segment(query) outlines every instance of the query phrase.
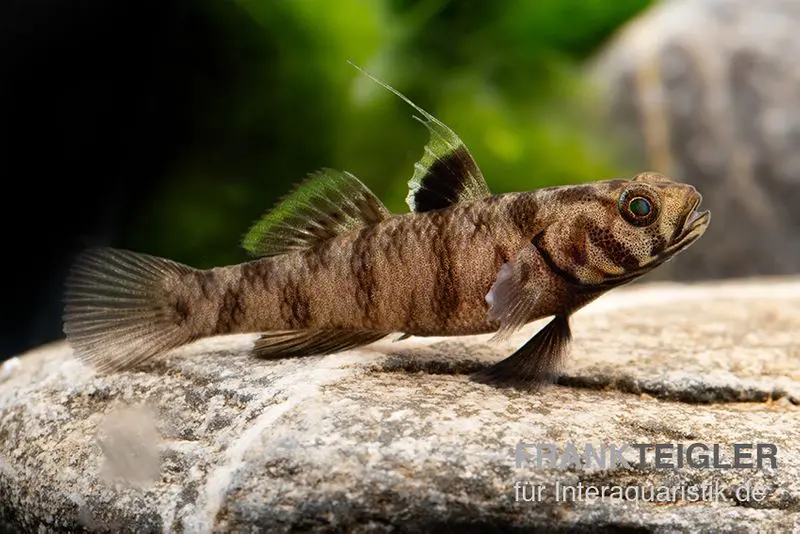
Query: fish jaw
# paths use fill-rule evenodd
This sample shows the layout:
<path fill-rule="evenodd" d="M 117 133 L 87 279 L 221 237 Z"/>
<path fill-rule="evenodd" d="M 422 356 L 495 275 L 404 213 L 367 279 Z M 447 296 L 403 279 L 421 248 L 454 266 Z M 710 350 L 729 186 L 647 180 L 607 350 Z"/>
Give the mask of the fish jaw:
<path fill-rule="evenodd" d="M 677 235 L 673 238 L 672 243 L 658 256 L 662 256 L 664 261 L 674 256 L 692 244 L 704 234 L 710 223 L 711 215 L 709 210 L 701 211 L 697 210 L 702 202 L 702 195 L 693 189 L 689 196 L 686 213 L 683 217 L 683 224 L 678 228 Z"/>

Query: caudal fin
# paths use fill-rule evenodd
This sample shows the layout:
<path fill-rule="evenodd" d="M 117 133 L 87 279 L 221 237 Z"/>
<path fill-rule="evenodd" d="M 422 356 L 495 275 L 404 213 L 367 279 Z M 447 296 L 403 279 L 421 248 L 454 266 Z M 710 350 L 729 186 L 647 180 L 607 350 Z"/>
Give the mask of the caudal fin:
<path fill-rule="evenodd" d="M 77 358 L 103 372 L 122 371 L 173 348 L 191 341 L 191 336 L 175 306 L 170 304 L 169 295 L 181 276 L 194 269 L 169 260 L 129 251 L 109 248 L 96 248 L 80 253 L 67 277 L 64 304 L 64 333 Z"/>

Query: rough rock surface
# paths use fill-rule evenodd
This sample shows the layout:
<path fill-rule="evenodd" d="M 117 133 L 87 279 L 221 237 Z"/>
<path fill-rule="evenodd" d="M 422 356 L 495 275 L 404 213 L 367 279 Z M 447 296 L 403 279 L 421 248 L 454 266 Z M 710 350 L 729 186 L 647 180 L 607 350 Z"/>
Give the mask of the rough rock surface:
<path fill-rule="evenodd" d="M 208 338 L 137 371 L 100 377 L 74 360 L 65 343 L 46 346 L 5 363 L 0 371 L 0 531 L 50 531 L 79 530 L 124 532 L 428 531 L 449 528 L 479 532 L 531 527 L 541 531 L 585 531 L 611 527 L 626 532 L 791 532 L 800 523 L 800 278 L 699 285 L 660 284 L 635 286 L 611 292 L 574 316 L 572 355 L 559 382 L 534 395 L 471 383 L 464 374 L 505 356 L 543 323 L 539 322 L 503 346 L 487 345 L 485 336 L 380 342 L 366 349 L 327 356 L 265 362 L 248 357 L 251 336 Z M 722 444 L 724 453 L 733 443 L 765 443 L 777 446 L 777 468 L 751 469 L 630 467 L 612 469 L 515 465 L 516 445 L 521 442 L 565 444 L 685 443 Z M 636 502 L 635 498 L 580 501 L 554 499 L 555 484 L 577 484 L 651 488 L 717 485 L 706 497 L 666 497 L 667 502 Z M 516 482 L 544 484 L 541 502 L 516 502 Z M 748 498 L 741 487 L 759 491 Z"/>
<path fill-rule="evenodd" d="M 712 222 L 701 247 L 690 248 L 679 261 L 668 264 L 648 277 L 688 280 L 759 275 L 783 275 L 800 273 L 800 151 L 800 62 L 800 2 L 789 0 L 672 0 L 659 3 L 624 28 L 592 65 L 590 77 L 608 98 L 609 121 L 624 137 L 629 148 L 627 165 L 658 171 L 696 186 L 704 196 L 704 205 L 712 210 Z"/>

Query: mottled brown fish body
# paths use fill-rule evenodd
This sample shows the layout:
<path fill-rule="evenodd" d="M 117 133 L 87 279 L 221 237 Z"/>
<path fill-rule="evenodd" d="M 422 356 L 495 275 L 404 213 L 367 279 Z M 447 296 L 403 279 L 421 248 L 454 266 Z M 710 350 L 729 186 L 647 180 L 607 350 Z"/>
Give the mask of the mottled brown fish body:
<path fill-rule="evenodd" d="M 492 332 L 498 325 L 487 318 L 488 305 L 485 299 L 502 265 L 529 241 L 538 202 L 532 192 L 498 196 L 433 212 L 399 215 L 352 233 L 335 238 L 310 249 L 233 266 L 184 274 L 186 283 L 178 285 L 175 306 L 195 311 L 197 316 L 187 315 L 186 321 L 198 335 L 307 329 L 372 330 L 382 332 L 401 332 L 413 335 L 459 335 Z M 541 263 L 533 266 L 531 275 L 549 286 L 554 275 Z M 544 317 L 554 312 L 543 303 L 538 313 Z M 563 300 L 553 294 L 553 303 Z"/>
<path fill-rule="evenodd" d="M 66 283 L 64 330 L 77 357 L 101 370 L 123 370 L 199 338 L 230 333 L 260 333 L 252 353 L 265 358 L 327 354 L 370 344 L 388 335 L 446 336 L 496 332 L 494 339 L 502 339 L 536 319 L 549 316 L 554 318 L 511 356 L 472 376 L 480 382 L 531 389 L 553 378 L 567 352 L 571 336 L 569 316 L 605 292 L 634 280 L 674 257 L 701 237 L 711 220 L 708 212 L 697 212 L 701 197 L 694 188 L 648 171 L 628 180 L 611 180 L 493 196 L 470 152 L 454 132 L 391 88 L 376 80 L 415 107 L 432 136 L 421 159 L 416 163 L 407 199 L 412 213 L 392 215 L 373 193 L 352 174 L 328 169 L 313 174 L 251 228 L 241 245 L 258 260 L 202 271 L 164 258 L 115 249 L 87 250 L 76 261 Z"/>

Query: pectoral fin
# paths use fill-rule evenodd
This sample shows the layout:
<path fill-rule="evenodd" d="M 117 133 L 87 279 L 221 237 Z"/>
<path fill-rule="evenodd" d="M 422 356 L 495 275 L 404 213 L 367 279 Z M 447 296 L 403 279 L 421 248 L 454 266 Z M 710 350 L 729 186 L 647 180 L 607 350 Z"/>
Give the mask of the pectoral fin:
<path fill-rule="evenodd" d="M 368 331 L 333 330 L 317 330 L 313 331 L 278 331 L 265 333 L 255 341 L 253 349 L 254 355 L 260 358 L 275 358 L 317 355 L 324 355 L 348 350 L 373 343 L 385 337 L 388 333 Z"/>
<path fill-rule="evenodd" d="M 471 375 L 471 379 L 477 382 L 502 387 L 511 387 L 529 391 L 538 389 L 541 385 L 554 380 L 555 376 L 568 352 L 569 345 L 571 338 L 568 316 L 558 315 L 531 339 L 513 354 L 500 362 Z"/>
<path fill-rule="evenodd" d="M 311 175 L 309 179 L 302 183 L 291 193 L 285 197 L 268 213 L 253 226 L 243 239 L 242 245 L 251 255 L 264 257 L 281 254 L 295 250 L 308 248 L 318 243 L 362 226 L 382 221 L 391 215 L 378 198 L 357 178 L 350 173 L 328 169 L 323 169 Z"/>
<path fill-rule="evenodd" d="M 423 212 L 444 208 L 457 203 L 489 197 L 491 193 L 480 169 L 463 141 L 448 127 L 429 113 L 418 106 L 397 90 L 370 74 L 351 62 L 351 64 L 376 83 L 393 93 L 415 109 L 422 117 L 413 117 L 427 127 L 430 133 L 430 142 L 425 146 L 423 156 L 415 165 L 415 169 L 409 184 L 409 191 L 406 201 L 413 212 Z"/>
<path fill-rule="evenodd" d="M 547 290 L 544 280 L 535 276 L 535 269 L 539 262 L 535 247 L 529 245 L 520 250 L 514 258 L 504 263 L 499 271 L 496 279 L 485 298 L 490 307 L 488 313 L 489 320 L 499 322 L 499 329 L 491 341 L 498 341 L 506 338 L 513 333 L 535 318 L 537 309 L 542 303 L 542 292 Z"/>

